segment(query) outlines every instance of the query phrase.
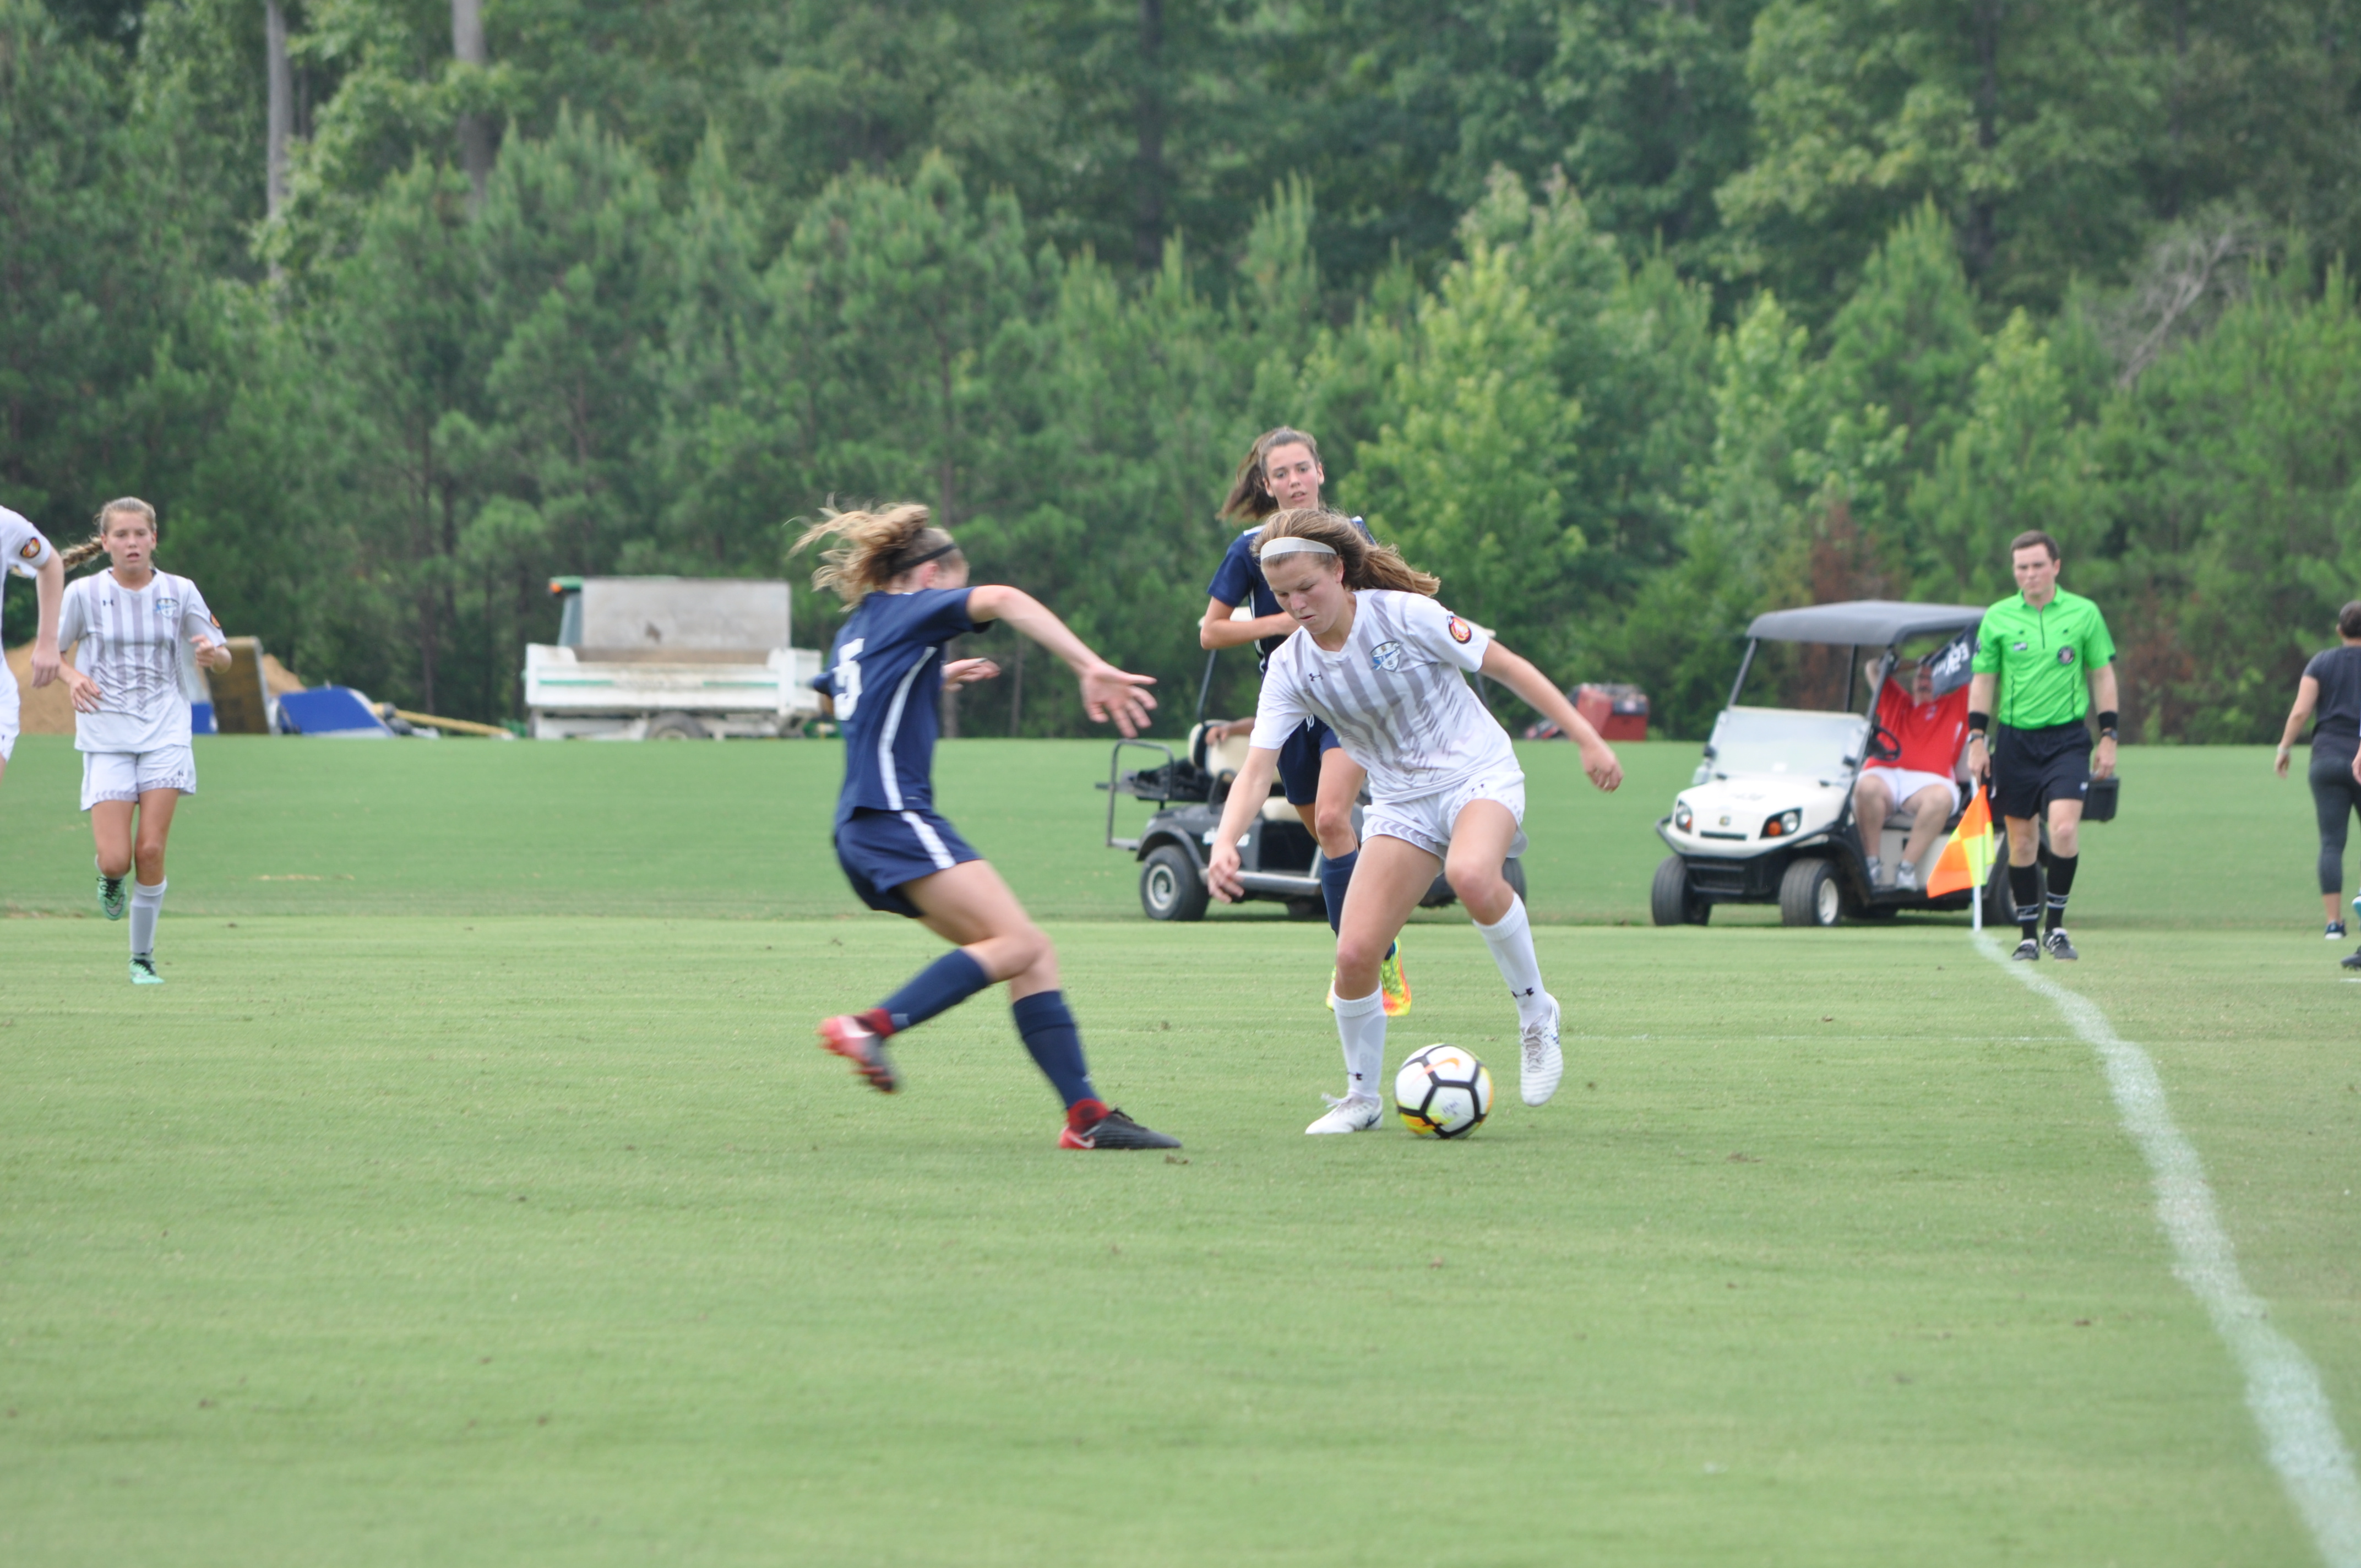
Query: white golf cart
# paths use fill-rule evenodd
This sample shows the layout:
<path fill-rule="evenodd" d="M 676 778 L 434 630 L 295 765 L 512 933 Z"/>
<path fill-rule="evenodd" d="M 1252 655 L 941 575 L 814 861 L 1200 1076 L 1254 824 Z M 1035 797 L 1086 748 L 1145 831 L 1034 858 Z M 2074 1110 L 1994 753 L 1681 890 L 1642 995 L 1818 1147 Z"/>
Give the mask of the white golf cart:
<path fill-rule="evenodd" d="M 1872 600 L 1838 603 L 1766 613 L 1755 619 L 1728 706 L 1719 717 L 1693 781 L 1656 828 L 1674 853 L 1659 866 L 1652 891 L 1652 916 L 1656 925 L 1706 924 L 1716 904 L 1777 904 L 1785 926 L 1828 927 L 1847 916 L 1887 918 L 1901 910 L 1960 911 L 1971 906 L 1966 889 L 1938 897 L 1872 885 L 1854 815 L 1852 791 L 1864 761 L 1895 755 L 1895 739 L 1874 723 L 1877 692 L 1907 647 L 1913 655 L 1938 651 L 1938 690 L 1965 685 L 1979 608 Z M 1887 818 L 1877 853 L 1888 868 L 1897 863 L 1914 817 L 1905 803 Z M 1985 888 L 1987 919 L 2009 918 L 2004 853 Z M 1751 674 L 1775 697 L 1784 694 L 1795 706 L 1741 706 Z M 1971 797 L 1962 757 L 1947 833 Z M 1878 655 L 1872 679 L 1862 681 L 1864 660 Z"/>

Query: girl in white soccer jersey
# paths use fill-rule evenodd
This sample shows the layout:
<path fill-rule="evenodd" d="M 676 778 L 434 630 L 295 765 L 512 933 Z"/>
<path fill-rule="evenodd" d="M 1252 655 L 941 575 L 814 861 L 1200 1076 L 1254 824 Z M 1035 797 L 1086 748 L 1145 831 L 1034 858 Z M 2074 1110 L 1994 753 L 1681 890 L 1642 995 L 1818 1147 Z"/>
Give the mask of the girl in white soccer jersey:
<path fill-rule="evenodd" d="M 95 844 L 99 903 L 108 920 L 126 915 L 124 876 L 137 872 L 130 895 L 130 978 L 135 984 L 161 983 L 152 958 L 155 929 L 166 889 L 165 846 L 178 796 L 196 792 L 190 704 L 182 684 L 183 642 L 211 669 L 232 662 L 222 633 L 192 582 L 153 568 L 157 527 L 154 510 L 142 499 L 110 501 L 98 514 L 96 538 L 62 553 L 68 570 L 104 552 L 112 567 L 67 585 L 59 635 L 77 647 L 73 666 L 65 671 L 76 710 L 76 748 L 83 756 L 82 808 L 90 814 Z"/>
<path fill-rule="evenodd" d="M 31 660 L 32 683 L 38 689 L 58 677 L 61 664 L 57 637 L 64 570 L 60 557 L 42 534 L 22 515 L 0 507 L 0 568 L 34 576 L 37 581 L 37 617 Z M 12 673 L 0 662 L 0 774 L 4 774 L 19 729 L 19 693 Z"/>
<path fill-rule="evenodd" d="M 1259 564 L 1271 592 L 1299 627 L 1268 662 L 1248 760 L 1232 787 L 1208 865 L 1209 885 L 1227 902 L 1243 894 L 1236 845 L 1268 792 L 1280 746 L 1311 716 L 1327 722 L 1352 760 L 1367 770 L 1372 804 L 1365 815 L 1361 855 L 1346 894 L 1338 938 L 1335 1013 L 1347 1069 L 1347 1092 L 1306 1130 L 1311 1134 L 1354 1133 L 1378 1125 L 1386 1026 L 1378 964 L 1440 868 L 1470 914 L 1512 994 L 1521 1020 L 1521 1093 L 1530 1106 L 1547 1102 L 1563 1077 L 1559 1005 L 1543 986 L 1524 907 L 1500 872 L 1523 815 L 1523 777 L 1506 732 L 1469 690 L 1464 673 L 1479 671 L 1515 692 L 1579 743 L 1586 773 L 1600 790 L 1615 790 L 1622 777 L 1616 755 L 1540 671 L 1434 600 L 1438 579 L 1410 568 L 1391 547 L 1374 545 L 1339 514 L 1294 509 L 1273 516 L 1259 539 Z"/>

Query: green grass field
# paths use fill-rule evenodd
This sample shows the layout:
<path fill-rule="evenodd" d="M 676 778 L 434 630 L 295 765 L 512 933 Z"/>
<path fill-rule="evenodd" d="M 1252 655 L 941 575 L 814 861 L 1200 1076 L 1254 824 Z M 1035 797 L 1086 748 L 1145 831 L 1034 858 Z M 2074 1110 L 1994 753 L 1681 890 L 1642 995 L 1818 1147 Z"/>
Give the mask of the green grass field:
<path fill-rule="evenodd" d="M 1054 1110 L 994 999 L 980 999 L 906 1041 L 907 1094 L 871 1095 L 808 1043 L 815 1015 L 873 1002 L 936 949 L 922 931 L 856 911 L 826 850 L 833 748 L 207 741 L 175 835 L 160 990 L 124 983 L 124 928 L 95 919 L 69 750 L 28 737 L 0 788 L 0 900 L 8 909 L 0 1053 L 0 1562 L 1017 1563 L 1082 1553 L 1150 1563 L 2303 1563 L 2319 1559 L 2268 1464 L 2233 1361 L 2180 1284 L 2091 1048 L 1943 918 L 1796 933 L 1752 918 L 1664 932 L 1642 925 L 1655 818 L 1695 762 L 1689 746 L 1629 748 L 1632 784 L 1610 800 L 1576 786 L 1569 748 L 1527 748 L 1540 949 L 1569 1016 L 1567 1088 L 1543 1111 L 1508 1102 L 1465 1144 L 1300 1135 L 1338 1075 L 1323 929 L 1259 906 L 1172 928 L 1138 917 L 1128 861 L 1097 847 L 1104 746 L 969 742 L 945 749 L 944 806 L 1051 925 L 1103 1089 L 1189 1143 L 1182 1160 L 1056 1152 Z M 2131 751 L 2122 821 L 2090 830 L 2075 923 L 2086 961 L 2050 967 L 2154 1056 L 2254 1288 L 2316 1365 L 2350 1438 L 2361 1411 L 2361 999 L 2317 934 L 2307 800 L 2254 750 Z M 1510 1018 L 1477 936 L 1447 911 L 1411 936 L 1417 1008 L 1394 1047 L 1458 1039 L 1514 1075 Z"/>

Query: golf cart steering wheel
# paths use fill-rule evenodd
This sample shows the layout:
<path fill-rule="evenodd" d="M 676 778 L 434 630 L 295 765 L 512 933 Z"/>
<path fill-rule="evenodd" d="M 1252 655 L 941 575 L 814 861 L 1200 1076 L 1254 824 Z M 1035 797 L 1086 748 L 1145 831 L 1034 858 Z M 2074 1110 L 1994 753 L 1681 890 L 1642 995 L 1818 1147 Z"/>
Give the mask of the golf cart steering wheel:
<path fill-rule="evenodd" d="M 1901 744 L 1897 736 L 1882 723 L 1872 721 L 1872 732 L 1866 749 L 1869 757 L 1879 762 L 1890 762 L 1898 760 L 1901 754 Z"/>

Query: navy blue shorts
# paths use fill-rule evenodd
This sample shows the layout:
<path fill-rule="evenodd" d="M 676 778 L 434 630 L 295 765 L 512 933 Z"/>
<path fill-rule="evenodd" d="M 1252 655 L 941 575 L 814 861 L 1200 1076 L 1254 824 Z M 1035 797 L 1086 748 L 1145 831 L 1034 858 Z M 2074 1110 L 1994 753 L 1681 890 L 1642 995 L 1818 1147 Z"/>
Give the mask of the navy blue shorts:
<path fill-rule="evenodd" d="M 921 912 L 895 891 L 904 884 L 960 864 L 982 859 L 948 821 L 929 811 L 859 809 L 835 828 L 834 841 L 839 861 L 854 892 L 869 908 L 917 919 Z"/>
<path fill-rule="evenodd" d="M 1290 734 L 1279 751 L 1278 768 L 1287 801 L 1293 806 L 1311 806 L 1316 801 L 1322 764 L 1325 751 L 1338 748 L 1340 742 L 1325 721 L 1314 718 Z"/>

